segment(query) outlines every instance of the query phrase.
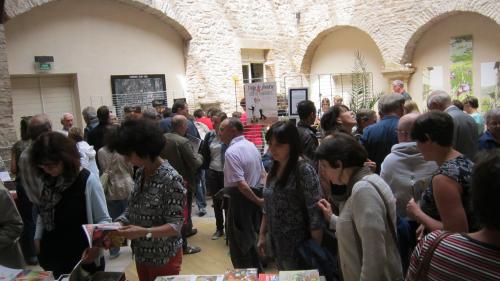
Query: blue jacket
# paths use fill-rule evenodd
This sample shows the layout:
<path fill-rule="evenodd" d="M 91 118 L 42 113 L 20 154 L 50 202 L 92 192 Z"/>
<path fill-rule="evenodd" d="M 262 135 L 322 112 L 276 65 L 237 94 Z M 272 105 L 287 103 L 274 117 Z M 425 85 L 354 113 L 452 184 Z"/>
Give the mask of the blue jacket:
<path fill-rule="evenodd" d="M 496 142 L 496 141 L 490 131 L 487 131 L 480 137 L 479 142 L 479 150 L 488 150 L 498 148 L 500 148 L 500 144 Z"/>
<path fill-rule="evenodd" d="M 368 158 L 373 161 L 377 164 L 376 172 L 379 173 L 381 168 L 381 165 L 384 159 L 391 151 L 392 146 L 398 143 L 398 140 L 396 131 L 399 118 L 398 116 L 390 115 L 384 117 L 378 122 L 365 128 L 362 136 L 361 141 L 368 153 Z"/>

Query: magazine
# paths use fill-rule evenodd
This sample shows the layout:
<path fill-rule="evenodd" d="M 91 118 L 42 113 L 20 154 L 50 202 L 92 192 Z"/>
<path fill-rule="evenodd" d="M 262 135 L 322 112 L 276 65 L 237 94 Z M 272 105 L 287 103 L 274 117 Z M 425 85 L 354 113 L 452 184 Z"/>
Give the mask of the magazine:
<path fill-rule="evenodd" d="M 14 269 L 6 267 L 0 265 L 0 280 L 3 281 L 50 281 L 54 280 L 53 274 L 49 271 L 38 271 L 32 270 Z"/>
<path fill-rule="evenodd" d="M 298 271 L 280 271 L 279 274 L 279 280 L 282 281 L 320 281 L 320 278 L 318 270 L 302 270 Z"/>
<path fill-rule="evenodd" d="M 112 233 L 121 228 L 121 223 L 107 223 L 103 224 L 90 224 L 82 225 L 84 231 L 87 237 L 90 247 L 97 247 L 107 249 L 115 247 L 120 247 L 123 241 L 123 237 L 112 235 Z"/>
<path fill-rule="evenodd" d="M 156 278 L 155 281 L 222 281 L 224 276 L 222 275 L 173 275 L 171 276 L 161 276 Z"/>
<path fill-rule="evenodd" d="M 266 273 L 262 274 L 259 274 L 258 277 L 258 281 L 278 281 L 279 279 L 279 275 L 275 273 Z"/>
<path fill-rule="evenodd" d="M 258 272 L 256 268 L 249 268 L 247 269 L 238 269 L 230 270 L 226 271 L 223 281 L 257 281 L 258 279 Z"/>

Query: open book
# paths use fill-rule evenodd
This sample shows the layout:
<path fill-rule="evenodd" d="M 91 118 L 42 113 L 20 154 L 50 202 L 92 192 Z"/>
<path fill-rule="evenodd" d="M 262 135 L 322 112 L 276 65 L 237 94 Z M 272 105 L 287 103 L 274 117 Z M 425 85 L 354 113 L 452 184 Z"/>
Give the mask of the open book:
<path fill-rule="evenodd" d="M 121 243 L 123 242 L 123 238 L 112 234 L 117 230 L 121 228 L 121 223 L 107 223 L 103 224 L 91 224 L 81 225 L 87 237 L 90 247 L 97 247 L 107 249 L 115 247 L 120 247 Z"/>

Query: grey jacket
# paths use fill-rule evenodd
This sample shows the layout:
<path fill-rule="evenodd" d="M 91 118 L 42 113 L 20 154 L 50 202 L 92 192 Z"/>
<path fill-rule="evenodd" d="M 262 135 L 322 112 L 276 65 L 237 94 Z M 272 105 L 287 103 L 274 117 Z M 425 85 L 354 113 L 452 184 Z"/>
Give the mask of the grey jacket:
<path fill-rule="evenodd" d="M 460 110 L 456 106 L 452 105 L 444 111 L 452 117 L 454 124 L 454 128 L 453 147 L 458 151 L 466 156 L 470 159 L 474 159 L 474 157 L 478 149 L 478 140 L 479 138 L 477 129 L 477 125 L 472 117 Z"/>
<path fill-rule="evenodd" d="M 23 265 L 23 257 L 19 247 L 18 240 L 21 234 L 23 227 L 23 223 L 21 217 L 9 192 L 0 181 L 0 256 L 0 265 L 1 265 L 13 268 L 21 268 Z"/>

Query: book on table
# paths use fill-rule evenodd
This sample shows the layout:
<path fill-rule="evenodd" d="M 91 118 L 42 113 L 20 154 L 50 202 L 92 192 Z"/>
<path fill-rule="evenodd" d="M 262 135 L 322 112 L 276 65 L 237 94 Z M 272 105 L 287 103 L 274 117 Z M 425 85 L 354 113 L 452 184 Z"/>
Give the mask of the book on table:
<path fill-rule="evenodd" d="M 222 281 L 223 279 L 223 275 L 173 275 L 171 276 L 161 276 L 156 278 L 155 281 Z"/>
<path fill-rule="evenodd" d="M 124 239 L 119 236 L 113 234 L 122 227 L 120 223 L 106 223 L 102 224 L 89 224 L 81 225 L 87 237 L 90 247 L 97 247 L 101 248 L 108 249 L 116 247 L 120 247 Z"/>
<path fill-rule="evenodd" d="M 280 271 L 279 274 L 279 280 L 282 281 L 320 281 L 320 276 L 318 270 L 300 270 L 296 271 Z"/>
<path fill-rule="evenodd" d="M 257 268 L 249 268 L 245 269 L 235 269 L 226 271 L 224 275 L 224 281 L 258 281 L 258 273 Z"/>

